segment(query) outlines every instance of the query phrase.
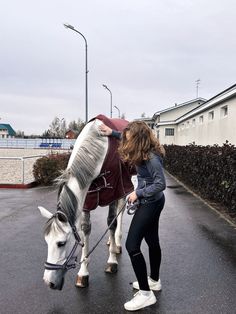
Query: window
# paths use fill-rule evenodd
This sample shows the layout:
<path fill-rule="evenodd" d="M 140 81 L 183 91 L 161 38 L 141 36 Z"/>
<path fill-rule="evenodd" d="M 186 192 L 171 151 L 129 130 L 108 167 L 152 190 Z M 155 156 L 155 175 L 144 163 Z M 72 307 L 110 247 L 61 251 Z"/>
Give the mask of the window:
<path fill-rule="evenodd" d="M 201 124 L 202 124 L 204 120 L 204 118 L 202 114 L 199 118 L 200 125 Z"/>
<path fill-rule="evenodd" d="M 223 106 L 225 107 L 221 107 L 220 111 L 222 111 L 220 113 L 222 118 L 227 116 L 228 114 L 228 106 Z"/>
<path fill-rule="evenodd" d="M 187 120 L 186 128 L 189 128 L 190 124 L 189 120 L 188 122 Z"/>
<path fill-rule="evenodd" d="M 165 128 L 165 136 L 174 136 L 174 128 Z"/>
<path fill-rule="evenodd" d="M 196 123 L 196 119 L 193 119 L 192 122 L 192 126 L 195 127 Z"/>
<path fill-rule="evenodd" d="M 210 111 L 208 114 L 208 118 L 210 121 L 214 119 L 214 111 Z"/>

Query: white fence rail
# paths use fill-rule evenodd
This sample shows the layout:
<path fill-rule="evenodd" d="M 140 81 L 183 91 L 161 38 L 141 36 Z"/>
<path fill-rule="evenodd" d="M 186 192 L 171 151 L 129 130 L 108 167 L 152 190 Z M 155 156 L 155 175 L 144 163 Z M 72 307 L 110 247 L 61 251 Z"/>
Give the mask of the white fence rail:
<path fill-rule="evenodd" d="M 34 139 L 13 138 L 8 138 L 10 139 L 0 139 L 0 148 L 43 148 L 47 149 L 51 148 L 60 149 L 58 148 L 65 149 L 70 149 L 74 144 L 75 143 L 75 139 L 38 139 L 40 138 Z"/>
<path fill-rule="evenodd" d="M 33 174 L 33 165 L 38 158 L 45 156 L 46 155 L 30 155 L 32 156 L 16 157 L 0 157 L 0 184 L 27 184 L 31 183 L 35 181 Z"/>

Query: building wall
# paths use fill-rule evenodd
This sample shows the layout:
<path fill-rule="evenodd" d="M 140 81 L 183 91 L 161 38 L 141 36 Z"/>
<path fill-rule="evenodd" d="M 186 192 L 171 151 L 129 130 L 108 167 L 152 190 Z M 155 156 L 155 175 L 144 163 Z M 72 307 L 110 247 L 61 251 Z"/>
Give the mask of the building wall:
<path fill-rule="evenodd" d="M 221 145 L 226 142 L 227 139 L 231 144 L 236 144 L 236 134 L 235 130 L 236 120 L 236 96 L 219 104 L 187 120 L 180 122 L 177 126 L 176 135 L 175 140 L 177 145 L 187 145 L 190 143 L 194 143 L 197 145 L 212 145 L 216 144 Z M 221 109 L 227 105 L 228 111 L 227 116 L 223 116 L 224 109 Z M 210 118 L 211 112 L 214 112 L 214 118 L 212 119 Z M 203 122 L 199 121 L 201 120 L 200 116 L 203 116 Z M 195 118 L 195 123 L 193 121 Z"/>
<path fill-rule="evenodd" d="M 76 137 L 75 131 L 74 133 L 72 130 L 70 130 L 66 132 L 66 136 L 64 136 L 68 139 L 75 139 Z"/>
<path fill-rule="evenodd" d="M 165 144 L 169 145 L 177 143 L 176 142 L 176 126 L 174 125 L 165 125 L 163 126 L 159 126 L 156 130 L 157 137 L 159 138 L 160 143 L 164 145 Z M 166 135 L 166 129 L 174 129 L 174 135 Z"/>
<path fill-rule="evenodd" d="M 11 136 L 8 136 L 8 132 L 3 130 L 0 130 L 0 138 L 6 138 Z"/>

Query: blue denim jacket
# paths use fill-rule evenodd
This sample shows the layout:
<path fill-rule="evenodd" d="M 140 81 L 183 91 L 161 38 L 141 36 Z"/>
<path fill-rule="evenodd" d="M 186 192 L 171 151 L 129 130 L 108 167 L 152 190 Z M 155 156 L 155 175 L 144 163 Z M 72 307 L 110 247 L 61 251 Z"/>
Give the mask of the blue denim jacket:
<path fill-rule="evenodd" d="M 143 161 L 141 165 L 136 166 L 138 185 L 136 189 L 136 193 L 140 202 L 143 203 L 152 202 L 160 199 L 163 195 L 163 191 L 166 187 L 165 175 L 164 177 L 162 158 L 158 155 L 152 152 L 149 160 Z M 111 136 L 115 137 L 119 139 L 121 138 L 121 133 L 117 131 L 113 130 Z"/>

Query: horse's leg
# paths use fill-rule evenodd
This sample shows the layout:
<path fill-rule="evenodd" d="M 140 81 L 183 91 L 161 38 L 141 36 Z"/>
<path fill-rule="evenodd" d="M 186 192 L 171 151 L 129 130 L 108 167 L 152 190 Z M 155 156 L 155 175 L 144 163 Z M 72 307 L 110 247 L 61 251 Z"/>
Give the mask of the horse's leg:
<path fill-rule="evenodd" d="M 118 201 L 116 212 L 118 215 L 119 211 L 120 213 L 117 218 L 117 224 L 115 232 L 115 241 L 117 248 L 117 254 L 123 253 L 122 252 L 122 246 L 121 242 L 122 238 L 122 221 L 124 209 L 125 202 L 125 198 L 123 198 L 119 200 Z M 123 207 L 123 211 L 122 209 Z"/>
<path fill-rule="evenodd" d="M 81 264 L 80 269 L 77 275 L 76 286 L 81 288 L 88 287 L 89 283 L 89 274 L 88 267 L 89 259 L 85 259 L 85 261 L 84 261 L 83 260 L 88 253 L 89 249 L 89 236 L 91 232 L 90 212 L 83 211 L 81 215 L 81 222 L 80 222 L 83 235 L 83 239 L 84 245 L 82 249 L 81 261 L 83 261 L 82 263 Z"/>
<path fill-rule="evenodd" d="M 115 219 L 115 220 L 109 228 L 109 257 L 107 262 L 107 266 L 105 270 L 105 272 L 110 273 L 116 273 L 118 268 L 117 253 L 117 248 L 115 240 L 115 233 L 117 225 L 117 219 Z M 107 221 L 108 227 L 114 219 L 116 215 L 117 204 L 118 202 L 116 201 L 114 202 L 113 202 L 109 205 L 109 209 Z"/>
<path fill-rule="evenodd" d="M 118 204 L 116 208 L 116 214 L 121 213 L 118 215 L 117 220 L 117 225 L 115 231 L 115 241 L 117 248 L 117 254 L 123 253 L 122 252 L 122 246 L 121 242 L 122 238 L 122 225 L 123 215 L 125 207 L 124 206 L 125 204 L 126 199 L 125 197 L 119 200 L 118 199 Z M 109 236 L 107 243 L 107 245 L 110 245 L 110 238 Z M 124 207 L 124 208 L 120 213 L 120 210 Z"/>

